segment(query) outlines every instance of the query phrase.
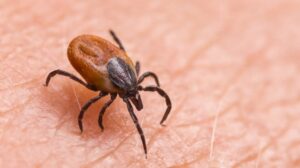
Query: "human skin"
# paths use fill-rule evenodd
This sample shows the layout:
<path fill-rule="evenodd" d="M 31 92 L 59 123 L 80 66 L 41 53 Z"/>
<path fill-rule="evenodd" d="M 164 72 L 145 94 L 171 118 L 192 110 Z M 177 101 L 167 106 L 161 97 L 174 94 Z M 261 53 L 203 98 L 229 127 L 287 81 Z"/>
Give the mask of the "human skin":
<path fill-rule="evenodd" d="M 300 165 L 300 46 L 300 11 L 300 2 L 295 0 L 243 1 L 238 0 L 224 1 L 139 1 L 135 0 L 130 2 L 54 0 L 50 2 L 30 0 L 15 1 L 1 0 L 0 6 L 0 167 L 247 167 L 296 167 Z M 152 71 L 158 74 L 162 87 L 171 97 L 173 108 L 164 128 L 158 124 L 166 107 L 164 99 L 155 93 L 142 92 L 144 110 L 136 113 L 144 131 L 148 148 L 148 159 L 145 159 L 140 138 L 132 121 L 124 103 L 119 98 L 107 110 L 104 117 L 104 129 L 102 133 L 97 124 L 98 114 L 101 107 L 108 99 L 108 96 L 89 108 L 83 121 L 85 131 L 81 134 L 77 124 L 77 118 L 81 106 L 87 101 L 98 94 L 89 90 L 65 77 L 55 76 L 48 87 L 43 86 L 47 74 L 54 69 L 66 70 L 80 77 L 68 61 L 66 53 L 68 44 L 73 38 L 81 34 L 94 34 L 113 41 L 108 32 L 110 28 L 114 30 L 122 41 L 128 53 L 134 61 L 139 60 L 142 67 L 141 72 Z M 151 79 L 144 81 L 144 86 L 155 83 Z"/>

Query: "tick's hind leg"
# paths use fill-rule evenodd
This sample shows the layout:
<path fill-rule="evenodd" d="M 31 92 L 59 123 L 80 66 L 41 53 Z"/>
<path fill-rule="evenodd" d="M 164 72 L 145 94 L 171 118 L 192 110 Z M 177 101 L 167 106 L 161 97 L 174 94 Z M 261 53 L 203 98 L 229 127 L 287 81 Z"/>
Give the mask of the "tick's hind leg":
<path fill-rule="evenodd" d="M 80 111 L 78 118 L 78 124 L 81 131 L 82 133 L 83 131 L 83 127 L 82 120 L 84 116 L 84 114 L 91 104 L 95 103 L 97 101 L 101 98 L 107 95 L 107 93 L 99 92 L 101 93 L 97 96 L 89 100 L 89 101 L 84 104 Z"/>
<path fill-rule="evenodd" d="M 148 77 L 152 77 L 155 81 L 157 86 L 160 87 L 159 79 L 158 78 L 156 74 L 152 72 L 146 72 L 144 73 L 140 76 L 138 80 L 138 84 L 142 83 L 144 79 Z"/>
<path fill-rule="evenodd" d="M 109 101 L 105 103 L 100 112 L 98 120 L 99 127 L 103 130 L 102 131 L 104 130 L 103 123 L 102 124 L 103 116 L 104 114 L 106 109 L 111 105 L 116 98 L 117 94 L 111 94 L 111 97 Z"/>
<path fill-rule="evenodd" d="M 172 107 L 171 101 L 169 97 L 165 91 L 158 87 L 154 86 L 148 86 L 144 88 L 140 86 L 139 85 L 139 90 L 148 91 L 155 92 L 159 93 L 163 98 L 164 96 L 167 106 L 167 108 L 165 112 L 161 121 L 160 122 L 161 125 L 163 125 L 163 123 L 167 118 L 169 114 Z"/>
<path fill-rule="evenodd" d="M 55 70 L 49 73 L 46 80 L 45 86 L 49 86 L 48 85 L 52 77 L 54 77 L 56 75 L 60 75 L 68 77 L 77 82 L 81 84 L 87 88 L 94 91 L 96 91 L 98 90 L 94 87 L 88 84 L 87 84 L 83 81 L 74 75 L 68 72 L 61 70 L 57 69 L 59 70 Z"/>
<path fill-rule="evenodd" d="M 117 36 L 113 30 L 109 30 L 110 33 L 114 40 L 119 46 L 119 48 L 124 51 L 125 51 L 125 49 L 119 38 Z"/>
<path fill-rule="evenodd" d="M 138 131 L 138 132 L 140 135 L 142 141 L 144 152 L 146 156 L 147 159 L 147 149 L 145 137 L 142 129 L 139 123 L 138 119 L 134 113 L 133 108 L 131 104 L 127 98 L 125 98 L 123 99 L 126 104 L 131 117 Z"/>

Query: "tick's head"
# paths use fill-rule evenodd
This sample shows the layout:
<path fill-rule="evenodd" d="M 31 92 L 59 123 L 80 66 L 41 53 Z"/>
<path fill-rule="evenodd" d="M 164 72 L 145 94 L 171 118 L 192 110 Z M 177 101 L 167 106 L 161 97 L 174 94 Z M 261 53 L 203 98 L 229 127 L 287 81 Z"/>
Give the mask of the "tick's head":
<path fill-rule="evenodd" d="M 107 65 L 107 69 L 108 71 L 109 77 L 113 84 L 121 90 L 122 90 L 122 94 L 125 97 L 129 98 L 134 105 L 135 105 L 138 110 L 141 110 L 143 107 L 141 99 L 138 91 L 138 87 L 137 78 L 135 70 L 130 67 L 125 61 L 120 58 L 116 57 L 112 57 L 114 58 L 110 59 Z"/>
<path fill-rule="evenodd" d="M 143 105 L 139 92 L 137 90 L 134 92 L 130 92 L 125 96 L 128 96 L 133 104 L 135 105 L 136 109 L 140 111 L 143 107 Z"/>

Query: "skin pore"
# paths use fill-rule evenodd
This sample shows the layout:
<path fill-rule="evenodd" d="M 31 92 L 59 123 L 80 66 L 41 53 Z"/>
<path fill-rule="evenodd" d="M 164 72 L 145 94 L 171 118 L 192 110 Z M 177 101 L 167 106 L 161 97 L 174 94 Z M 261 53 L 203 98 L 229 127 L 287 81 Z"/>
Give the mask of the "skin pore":
<path fill-rule="evenodd" d="M 0 97 L 0 167 L 193 167 L 297 167 L 300 163 L 300 77 L 300 62 L 299 3 L 293 0 L 261 1 L 242 1 L 238 0 L 226 1 L 145 1 L 117 2 L 90 0 L 92 1 L 55 0 L 45 4 L 45 1 L 23 0 L 25 1 L 0 1 Z M 97 122 L 99 110 L 111 97 L 106 97 L 89 108 L 83 120 L 84 132 L 80 133 L 77 122 L 80 107 L 89 99 L 97 94 L 66 78 L 55 77 L 47 88 L 43 86 L 47 74 L 54 69 L 63 69 L 74 74 L 82 79 L 69 63 L 67 57 L 67 48 L 70 41 L 79 34 L 94 34 L 113 42 L 109 34 L 108 29 L 114 29 L 133 61 L 139 60 L 141 64 L 141 72 L 152 71 L 158 75 L 161 87 L 168 93 L 172 101 L 173 107 L 165 127 L 160 126 L 159 122 L 165 110 L 165 100 L 155 93 L 141 92 L 144 108 L 140 111 L 133 109 L 144 130 L 148 149 L 148 159 L 145 158 L 139 136 L 123 102 L 118 98 L 108 107 L 103 119 L 105 129 L 102 133 Z M 144 79 L 143 86 L 156 84 L 153 80 Z"/>

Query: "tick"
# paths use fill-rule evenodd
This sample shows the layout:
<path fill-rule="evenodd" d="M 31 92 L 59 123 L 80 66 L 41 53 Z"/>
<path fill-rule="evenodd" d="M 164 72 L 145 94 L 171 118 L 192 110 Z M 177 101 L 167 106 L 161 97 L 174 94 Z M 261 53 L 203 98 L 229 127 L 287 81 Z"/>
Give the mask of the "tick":
<path fill-rule="evenodd" d="M 170 98 L 164 90 L 160 88 L 159 80 L 156 74 L 152 72 L 146 72 L 139 76 L 140 68 L 139 61 L 134 65 L 133 61 L 128 56 L 121 42 L 114 32 L 110 29 L 110 33 L 115 42 L 117 43 L 118 47 L 106 40 L 100 37 L 92 35 L 81 35 L 72 40 L 69 45 L 67 53 L 70 63 L 83 78 L 86 82 L 72 74 L 63 70 L 58 69 L 49 73 L 46 80 L 45 86 L 47 87 L 52 77 L 56 75 L 60 75 L 68 77 L 93 91 L 100 92 L 97 96 L 92 98 L 83 105 L 78 116 L 78 122 L 81 133 L 83 131 L 83 127 L 82 120 L 86 111 L 89 107 L 89 106 L 105 96 L 110 95 L 110 100 L 105 103 L 99 113 L 98 124 L 102 131 L 105 129 L 102 122 L 105 111 L 113 102 L 118 95 L 122 99 L 127 106 L 127 108 L 132 119 L 140 136 L 145 154 L 147 157 L 147 147 L 143 131 L 135 114 L 132 103 L 138 111 L 143 110 L 143 104 L 139 92 L 142 91 L 156 92 L 161 96 L 165 98 L 167 108 L 160 122 L 161 126 L 167 118 L 172 107 Z M 155 80 L 156 85 L 143 87 L 141 84 L 145 78 L 150 77 Z"/>

